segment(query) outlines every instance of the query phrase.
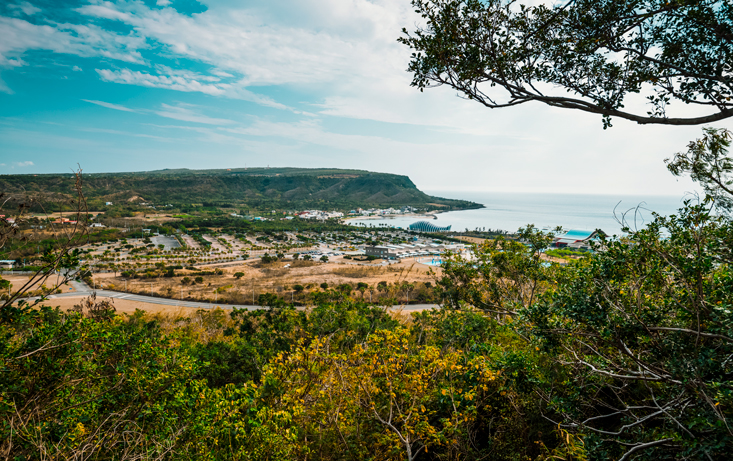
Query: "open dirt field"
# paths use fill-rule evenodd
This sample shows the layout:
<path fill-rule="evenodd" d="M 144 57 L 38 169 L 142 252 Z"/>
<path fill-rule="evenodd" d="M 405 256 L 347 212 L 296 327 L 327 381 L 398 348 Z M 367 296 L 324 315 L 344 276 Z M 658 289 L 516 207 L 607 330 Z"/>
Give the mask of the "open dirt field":
<path fill-rule="evenodd" d="M 466 242 L 472 244 L 480 244 L 487 240 L 487 239 L 480 238 L 467 236 L 456 236 L 455 238 Z"/>
<path fill-rule="evenodd" d="M 4 280 L 8 280 L 12 284 L 11 291 L 15 292 L 19 290 L 30 280 L 31 276 L 25 275 L 16 275 L 0 274 Z M 26 288 L 26 291 L 31 292 L 40 289 L 42 284 L 48 287 L 56 286 L 58 278 L 55 274 L 45 279 L 38 279 L 33 284 Z M 77 291 L 70 285 L 62 285 L 60 288 L 65 292 L 72 292 Z"/>
<path fill-rule="evenodd" d="M 200 267 L 201 271 L 223 270 L 222 275 L 202 275 L 200 283 L 183 283 L 183 277 L 188 277 L 192 282 L 196 276 L 193 271 L 180 270 L 172 277 L 126 279 L 122 277 L 116 277 L 113 273 L 95 274 L 94 278 L 97 285 L 106 289 L 123 291 L 147 295 L 154 294 L 176 299 L 216 301 L 227 301 L 240 304 L 249 303 L 260 294 L 266 292 L 277 293 L 283 296 L 290 295 L 295 285 L 303 285 L 306 291 L 318 291 L 324 281 L 330 288 L 347 282 L 353 286 L 360 282 L 366 283 L 371 287 L 375 287 L 380 282 L 385 281 L 391 286 L 405 282 L 420 284 L 427 282 L 435 284 L 435 274 L 440 274 L 441 268 L 430 267 L 410 260 L 386 266 L 376 264 L 368 265 L 345 264 L 351 261 L 325 263 L 305 261 L 290 261 L 286 260 L 264 265 L 257 261 L 249 261 L 235 265 Z M 233 276 L 239 272 L 245 274 L 239 279 Z"/>
<path fill-rule="evenodd" d="M 143 310 L 150 313 L 162 313 L 172 315 L 190 315 L 199 309 L 193 308 L 189 308 L 177 306 L 171 306 L 133 301 L 128 300 L 97 297 L 97 301 L 107 300 L 112 301 L 118 314 L 126 313 L 131 315 L 136 309 Z M 44 304 L 53 307 L 58 307 L 63 310 L 69 310 L 82 301 L 83 297 L 56 298 L 45 301 Z"/>
<path fill-rule="evenodd" d="M 175 218 L 171 215 L 167 214 L 154 213 L 136 212 L 134 217 L 126 217 L 122 219 L 129 220 L 142 220 L 154 222 L 163 222 L 176 221 L 180 219 Z"/>

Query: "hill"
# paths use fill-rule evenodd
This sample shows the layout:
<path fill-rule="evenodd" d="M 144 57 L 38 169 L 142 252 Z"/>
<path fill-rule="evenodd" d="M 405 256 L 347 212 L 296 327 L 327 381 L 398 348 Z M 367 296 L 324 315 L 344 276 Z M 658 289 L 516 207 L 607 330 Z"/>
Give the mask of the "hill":
<path fill-rule="evenodd" d="M 192 206 L 215 207 L 246 207 L 251 209 L 322 208 L 385 207 L 406 205 L 432 209 L 461 209 L 482 207 L 476 203 L 430 196 L 419 190 L 407 176 L 356 170 L 283 168 L 249 168 L 244 169 L 209 170 L 170 169 L 145 172 L 83 174 L 83 190 L 91 209 L 102 209 L 105 202 L 112 202 L 116 205 L 146 203 L 184 208 Z M 25 194 L 36 198 L 51 210 L 64 208 L 73 191 L 75 177 L 71 174 L 40 174 L 36 175 L 0 175 L 0 189 L 16 199 Z"/>

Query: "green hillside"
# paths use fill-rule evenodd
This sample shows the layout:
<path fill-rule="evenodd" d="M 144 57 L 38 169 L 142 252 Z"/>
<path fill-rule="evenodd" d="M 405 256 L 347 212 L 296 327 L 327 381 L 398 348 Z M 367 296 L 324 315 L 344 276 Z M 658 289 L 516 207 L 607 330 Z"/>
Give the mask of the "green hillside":
<path fill-rule="evenodd" d="M 156 205 L 226 207 L 242 206 L 254 209 L 275 208 L 337 208 L 402 206 L 406 205 L 440 209 L 455 209 L 474 208 L 482 206 L 471 202 L 433 197 L 421 192 L 407 176 L 356 170 L 280 168 L 252 168 L 224 170 L 202 170 L 174 169 L 147 172 L 83 174 L 83 189 L 91 209 L 103 207 L 105 202 L 112 202 L 116 205 L 146 202 Z M 24 194 L 32 196 L 54 209 L 62 208 L 73 192 L 74 178 L 73 174 L 49 174 L 45 175 L 0 175 L 0 190 L 17 198 Z"/>

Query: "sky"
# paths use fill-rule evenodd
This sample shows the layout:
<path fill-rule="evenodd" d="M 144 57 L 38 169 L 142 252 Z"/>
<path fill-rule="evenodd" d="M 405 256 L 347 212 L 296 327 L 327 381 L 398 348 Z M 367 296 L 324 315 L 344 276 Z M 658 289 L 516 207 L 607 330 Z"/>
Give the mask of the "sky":
<path fill-rule="evenodd" d="M 404 27 L 412 31 L 421 21 L 407 0 L 117 0 L 4 0 L 0 6 L 0 174 L 65 173 L 80 168 L 86 173 L 158 170 L 168 168 L 206 169 L 274 166 L 352 168 L 406 175 L 423 191 L 483 191 L 634 195 L 681 195 L 695 189 L 691 181 L 672 177 L 662 160 L 686 148 L 687 143 L 701 136 L 701 127 L 641 126 L 615 118 L 612 129 L 603 130 L 600 116 L 534 104 L 492 110 L 459 97 L 445 86 L 421 92 L 410 86 L 412 76 L 406 71 L 411 51 L 396 41 Z M 713 126 L 733 128 L 730 121 Z"/>

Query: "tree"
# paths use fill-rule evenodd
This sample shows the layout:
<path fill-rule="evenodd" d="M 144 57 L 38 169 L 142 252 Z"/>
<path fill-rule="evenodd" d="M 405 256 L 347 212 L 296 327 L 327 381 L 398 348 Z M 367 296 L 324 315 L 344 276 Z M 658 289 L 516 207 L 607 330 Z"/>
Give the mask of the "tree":
<path fill-rule="evenodd" d="M 349 296 L 353 290 L 352 286 L 348 283 L 342 283 L 344 284 L 339 284 L 336 288 L 337 290 L 347 296 Z"/>
<path fill-rule="evenodd" d="M 544 4 L 528 7 L 518 5 L 512 0 L 413 0 L 412 4 L 428 23 L 411 33 L 403 29 L 404 36 L 398 39 L 413 50 L 409 71 L 414 74 L 412 85 L 422 89 L 445 84 L 466 97 L 490 108 L 506 107 L 537 101 L 556 107 L 575 109 L 602 115 L 605 127 L 610 126 L 611 116 L 646 124 L 692 125 L 714 122 L 733 116 L 733 9 L 727 0 L 688 1 L 680 0 L 573 0 L 548 7 Z M 667 110 L 672 102 L 690 104 L 705 110 L 707 114 L 678 118 L 668 116 Z M 623 110 L 628 97 L 642 92 L 648 102 L 648 111 L 644 113 Z M 497 86 L 505 91 L 505 97 L 499 97 L 494 90 Z"/>
<path fill-rule="evenodd" d="M 731 140 L 731 132 L 724 129 L 704 128 L 704 137 L 690 143 L 687 152 L 677 154 L 671 159 L 666 159 L 667 167 L 672 174 L 678 176 L 689 174 L 693 180 L 702 186 L 706 194 L 714 200 L 718 208 L 730 211 L 733 207 L 733 162 L 728 156 L 728 150 Z"/>
<path fill-rule="evenodd" d="M 711 213 L 702 205 L 684 207 L 679 216 L 658 217 L 644 229 L 625 239 L 603 241 L 605 250 L 568 267 L 556 289 L 548 291 L 539 301 L 520 311 L 526 335 L 540 339 L 539 347 L 568 367 L 572 381 L 549 383 L 543 390 L 543 399 L 561 415 L 561 426 L 584 432 L 586 446 L 607 458 L 632 459 L 724 459 L 729 455 L 733 440 L 731 410 L 733 406 L 733 369 L 729 358 L 733 356 L 732 313 L 729 302 L 733 297 L 732 245 L 733 223 Z"/>
<path fill-rule="evenodd" d="M 555 283 L 557 267 L 547 266 L 541 257 L 544 250 L 548 248 L 552 242 L 552 234 L 546 234 L 531 226 L 517 230 L 518 240 L 507 239 L 502 236 L 492 240 L 488 240 L 475 248 L 476 261 L 468 261 L 456 254 L 444 255 L 442 277 L 436 282 L 442 293 L 445 305 L 458 310 L 465 303 L 490 314 L 516 316 L 519 310 L 530 306 L 537 300 L 539 295 Z"/>
<path fill-rule="evenodd" d="M 232 275 L 237 279 L 241 279 L 245 274 L 242 272 L 237 272 Z"/>
<path fill-rule="evenodd" d="M 317 441 L 330 440 L 338 451 L 346 450 L 357 459 L 418 459 L 423 452 L 442 453 L 435 459 L 460 459 L 459 453 L 466 455 L 466 459 L 481 459 L 471 457 L 471 443 L 462 444 L 463 440 L 477 437 L 471 430 L 480 412 L 491 396 L 498 396 L 502 380 L 499 374 L 490 368 L 491 363 L 481 356 L 467 359 L 462 352 L 418 343 L 411 339 L 408 328 L 398 327 L 393 330 L 376 330 L 349 350 L 342 352 L 333 351 L 338 347 L 326 338 L 313 340 L 309 345 L 299 345 L 289 354 L 281 354 L 266 368 L 264 381 L 277 390 L 278 404 L 285 408 L 302 408 L 305 401 L 308 410 L 294 412 L 304 439 Z M 490 401 L 492 408 L 498 406 L 496 401 Z"/>
<path fill-rule="evenodd" d="M 322 255 L 320 259 L 323 262 L 328 262 L 329 259 L 327 255 Z"/>
<path fill-rule="evenodd" d="M 79 267 L 81 254 L 78 247 L 88 242 L 89 233 L 86 224 L 88 217 L 88 208 L 82 188 L 83 182 L 81 169 L 74 173 L 74 189 L 75 195 L 69 202 L 74 214 L 73 225 L 56 227 L 53 223 L 47 228 L 57 235 L 38 259 L 39 266 L 26 282 L 19 287 L 15 293 L 10 293 L 0 301 L 0 322 L 17 312 L 26 310 L 32 307 L 19 297 L 35 285 L 44 286 L 48 280 L 53 280 L 51 287 L 46 289 L 42 296 L 30 304 L 37 304 L 45 300 L 45 296 L 77 276 L 84 269 Z M 34 207 L 44 208 L 35 198 L 25 193 L 18 194 L 0 191 L 0 214 L 4 215 L 0 220 L 0 258 L 7 252 L 6 244 L 17 251 L 30 244 L 31 233 L 22 231 L 30 226 L 26 216 L 29 210 Z M 18 308 L 12 305 L 18 301 Z"/>
<path fill-rule="evenodd" d="M 361 298 L 363 299 L 365 291 L 369 288 L 369 285 L 367 283 L 363 282 L 358 282 L 356 289 L 361 293 Z"/>

